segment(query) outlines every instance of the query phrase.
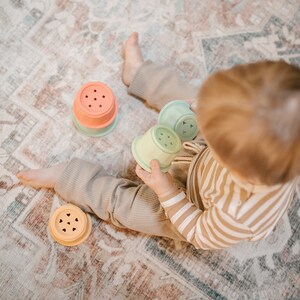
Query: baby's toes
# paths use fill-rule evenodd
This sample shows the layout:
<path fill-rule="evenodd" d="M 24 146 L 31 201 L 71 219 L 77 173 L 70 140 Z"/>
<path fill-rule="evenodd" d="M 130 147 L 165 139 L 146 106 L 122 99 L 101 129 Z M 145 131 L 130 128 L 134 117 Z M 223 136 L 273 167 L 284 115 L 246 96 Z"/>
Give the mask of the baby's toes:
<path fill-rule="evenodd" d="M 43 174 L 41 174 L 40 170 L 27 170 L 17 173 L 16 177 L 24 184 L 29 185 L 33 187 L 48 187 L 49 184 L 48 183 L 46 179 L 45 181 Z"/>
<path fill-rule="evenodd" d="M 32 174 L 31 174 L 30 170 L 25 170 L 27 171 L 20 171 L 20 172 L 16 174 L 16 177 L 20 180 L 27 180 L 27 181 L 31 179 L 32 178 Z"/>

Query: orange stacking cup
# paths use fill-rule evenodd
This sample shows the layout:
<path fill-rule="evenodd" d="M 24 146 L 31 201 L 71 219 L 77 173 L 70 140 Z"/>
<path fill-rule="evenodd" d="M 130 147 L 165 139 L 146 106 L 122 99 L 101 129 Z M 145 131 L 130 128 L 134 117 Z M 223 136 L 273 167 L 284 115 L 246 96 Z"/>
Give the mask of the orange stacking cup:
<path fill-rule="evenodd" d="M 108 133 L 113 129 L 114 129 L 117 123 L 117 119 L 118 105 L 113 92 L 105 83 L 97 82 L 89 82 L 82 86 L 76 95 L 73 105 L 73 120 L 75 125 L 80 132 L 89 136 L 102 136 Z"/>
<path fill-rule="evenodd" d="M 66 246 L 75 246 L 80 244 L 84 242 L 89 236 L 91 232 L 92 228 L 92 222 L 90 216 L 82 211 L 79 207 L 71 204 L 66 204 L 57 209 L 52 215 L 49 222 L 49 231 L 53 239 L 60 244 Z"/>

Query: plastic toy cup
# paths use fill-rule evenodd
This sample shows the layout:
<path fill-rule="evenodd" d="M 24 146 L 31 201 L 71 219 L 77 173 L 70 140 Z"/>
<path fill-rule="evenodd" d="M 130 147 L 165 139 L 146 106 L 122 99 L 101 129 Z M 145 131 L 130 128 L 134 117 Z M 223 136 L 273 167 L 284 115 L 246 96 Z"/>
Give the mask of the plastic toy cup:
<path fill-rule="evenodd" d="M 66 204 L 57 209 L 53 214 L 50 219 L 49 224 L 49 231 L 54 240 L 61 244 L 65 246 L 74 246 L 79 244 L 83 242 L 87 239 L 90 234 L 92 228 L 92 224 L 90 216 L 82 211 L 81 209 L 74 205 L 70 204 Z"/>
<path fill-rule="evenodd" d="M 196 120 L 196 116 L 194 112 L 190 110 L 190 106 L 187 102 L 179 100 L 174 100 L 163 107 L 159 114 L 158 119 L 158 124 L 164 125 L 174 130 L 182 141 L 186 141 L 191 140 L 196 137 L 198 132 L 198 128 Z"/>
<path fill-rule="evenodd" d="M 105 83 L 97 82 L 89 82 L 82 86 L 76 95 L 73 105 L 73 122 L 77 129 L 82 133 L 88 136 L 96 137 L 106 135 L 114 129 L 118 120 L 117 114 L 118 110 L 118 104 L 112 91 Z"/>
<path fill-rule="evenodd" d="M 177 134 L 171 129 L 165 126 L 161 125 L 157 125 L 150 128 L 144 135 L 136 137 L 133 142 L 131 147 L 132 153 L 134 157 L 137 162 L 141 167 L 151 173 L 151 160 L 155 159 L 159 161 L 162 172 L 167 172 L 169 169 L 173 160 L 181 148 L 181 142 Z"/>

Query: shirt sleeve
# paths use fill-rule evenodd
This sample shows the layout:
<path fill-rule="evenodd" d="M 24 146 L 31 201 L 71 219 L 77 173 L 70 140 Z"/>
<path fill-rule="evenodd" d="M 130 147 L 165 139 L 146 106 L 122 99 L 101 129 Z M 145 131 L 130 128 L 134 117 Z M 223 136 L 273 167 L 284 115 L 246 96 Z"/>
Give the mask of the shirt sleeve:
<path fill-rule="evenodd" d="M 192 244 L 198 249 L 210 250 L 215 249 L 222 249 L 230 247 L 242 241 L 250 239 L 253 234 L 249 228 L 222 211 L 217 206 L 213 206 L 208 209 L 203 211 L 196 207 L 196 205 L 190 202 L 183 191 L 179 190 L 177 192 L 160 199 L 161 204 L 170 220 L 177 230 L 185 237 L 188 242 Z"/>

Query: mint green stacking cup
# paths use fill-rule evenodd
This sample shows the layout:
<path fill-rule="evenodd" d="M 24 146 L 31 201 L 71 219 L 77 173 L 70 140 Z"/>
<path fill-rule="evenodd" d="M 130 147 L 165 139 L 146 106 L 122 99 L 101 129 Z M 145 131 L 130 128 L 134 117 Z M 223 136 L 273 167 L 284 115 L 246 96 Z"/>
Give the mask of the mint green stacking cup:
<path fill-rule="evenodd" d="M 157 125 L 150 128 L 144 135 L 136 137 L 133 142 L 131 147 L 132 153 L 134 157 L 137 162 L 141 167 L 151 173 L 151 166 L 150 164 L 151 160 L 155 159 L 159 161 L 162 172 L 167 172 L 169 169 L 173 160 L 180 150 L 181 148 L 181 142 L 177 134 L 171 129 L 163 125 Z"/>
<path fill-rule="evenodd" d="M 176 132 L 179 137 L 181 141 L 187 141 L 191 140 L 195 138 L 198 132 L 198 129 L 195 112 L 191 111 L 190 106 L 187 102 L 179 100 L 174 100 L 163 107 L 159 114 L 158 119 L 158 124 L 166 126 L 172 129 Z"/>

